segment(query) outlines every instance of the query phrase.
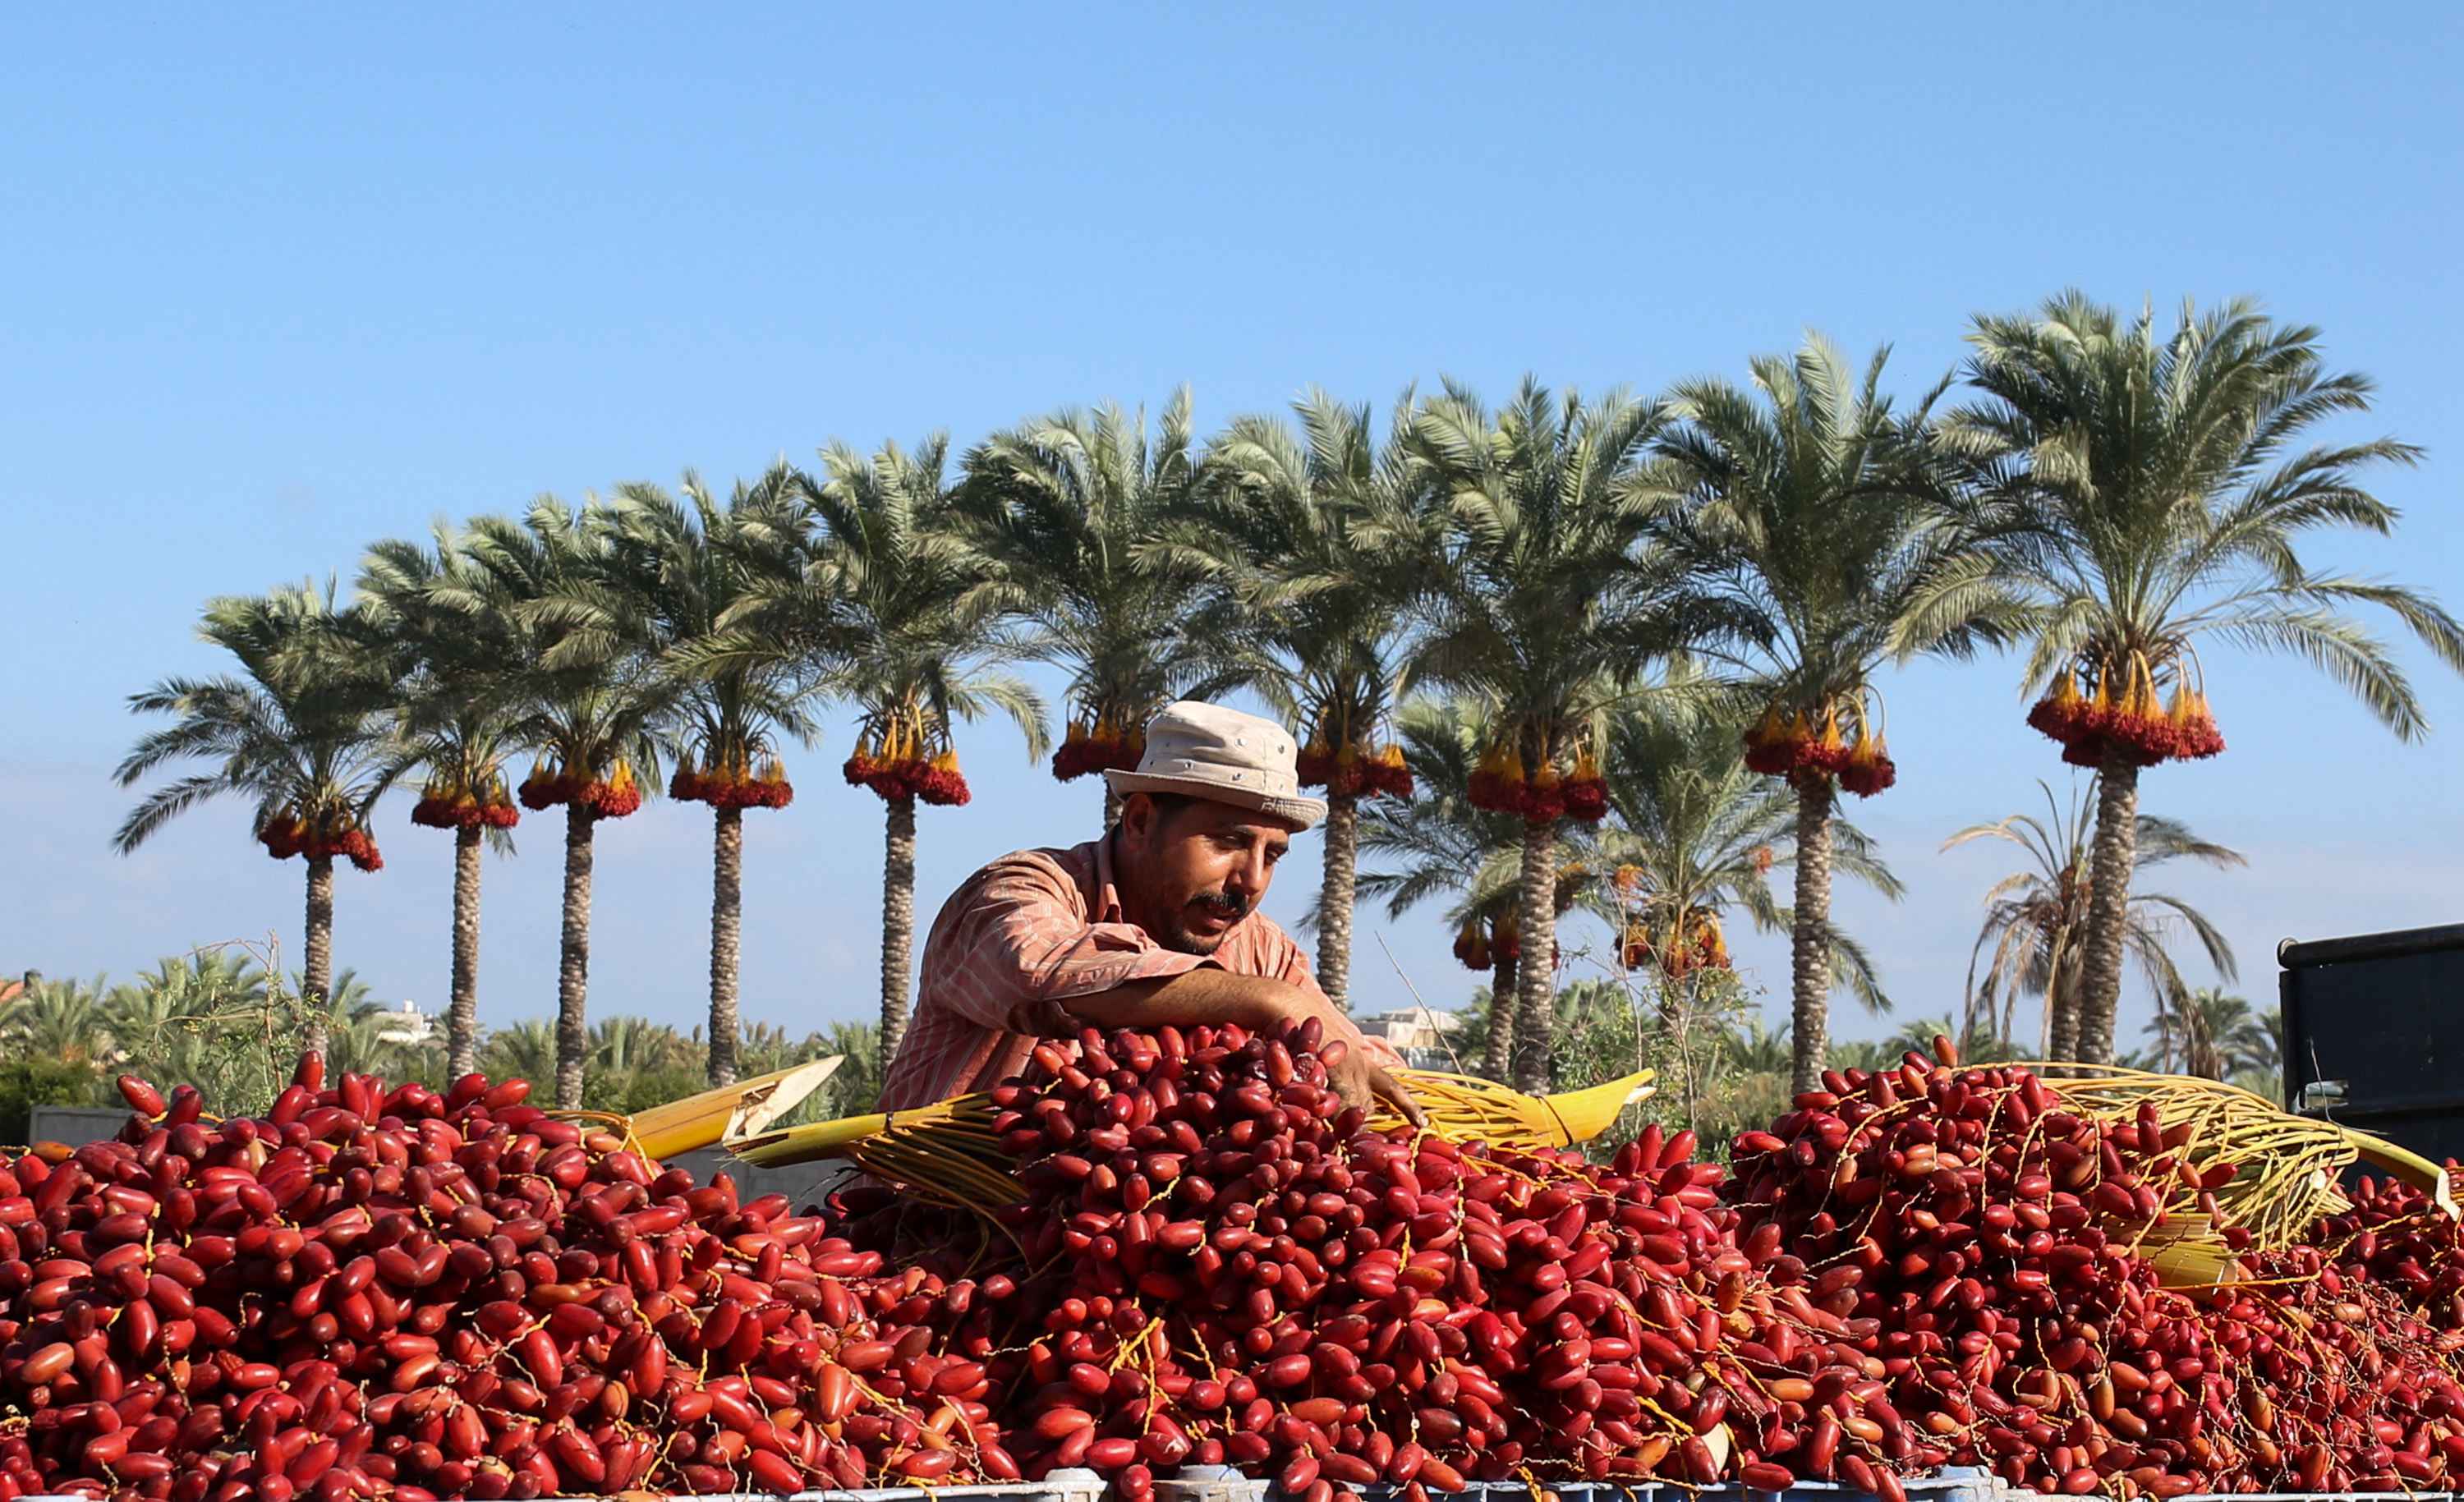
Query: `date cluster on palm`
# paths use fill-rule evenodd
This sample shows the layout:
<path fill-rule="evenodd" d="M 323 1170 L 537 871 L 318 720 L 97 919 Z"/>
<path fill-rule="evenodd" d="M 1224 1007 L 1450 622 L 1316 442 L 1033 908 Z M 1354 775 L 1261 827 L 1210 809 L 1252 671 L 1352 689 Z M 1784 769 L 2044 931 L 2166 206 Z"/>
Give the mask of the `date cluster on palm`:
<path fill-rule="evenodd" d="M 699 801 L 715 809 L 785 808 L 793 802 L 794 789 L 779 757 L 763 757 L 757 765 L 751 756 L 737 754 L 707 759 L 700 767 L 689 762 L 678 766 L 671 775 L 669 796 L 679 801 Z"/>
<path fill-rule="evenodd" d="M 2168 760 L 2205 759 L 2220 753 L 2226 747 L 2202 688 L 2176 665 L 2169 702 L 2160 694 L 2147 659 L 2133 653 L 2121 659 L 2059 671 L 2050 691 L 2030 709 L 2028 725 L 2063 746 L 2066 763 L 2099 769 L 2115 753 L 2144 768 Z"/>
<path fill-rule="evenodd" d="M 1061 782 L 1110 770 L 1133 770 L 1139 765 L 1145 751 L 1145 716 L 1111 708 L 1097 711 L 1091 718 L 1072 719 L 1061 746 L 1055 750 L 1051 762 L 1052 774 Z"/>
<path fill-rule="evenodd" d="M 374 839 L 348 810 L 336 809 L 313 816 L 304 816 L 295 807 L 285 806 L 263 818 L 255 836 L 273 860 L 283 860 L 297 857 L 314 860 L 346 857 L 357 869 L 365 872 L 381 871 L 385 862 Z"/>
<path fill-rule="evenodd" d="M 1756 773 L 1786 777 L 1800 787 L 1837 777 L 1840 787 L 1860 796 L 1870 797 L 1896 785 L 1896 770 L 1880 725 L 1861 702 L 1851 702 L 1844 717 L 1837 705 L 1813 712 L 1771 705 L 1745 736 L 1745 765 Z"/>
<path fill-rule="evenodd" d="M 563 804 L 582 809 L 597 819 L 612 819 L 627 816 L 641 808 L 644 797 L 630 761 L 620 759 L 604 778 L 548 762 L 536 764 L 517 793 L 521 805 L 536 812 Z"/>
<path fill-rule="evenodd" d="M 1518 744 L 1507 739 L 1485 751 L 1468 779 L 1467 797 L 1475 808 L 1521 816 L 1532 822 L 1549 823 L 1564 817 L 1594 824 L 1606 816 L 1608 807 L 1607 782 L 1588 747 L 1578 753 L 1571 769 L 1561 771 L 1553 758 L 1544 757 L 1529 769 Z"/>
<path fill-rule="evenodd" d="M 1297 781 L 1301 787 L 1323 787 L 1334 795 L 1346 796 L 1386 796 L 1402 802 L 1412 799 L 1416 782 L 1399 745 L 1389 742 L 1374 750 L 1348 742 L 1331 751 L 1324 743 L 1313 739 L 1301 747 L 1296 759 Z"/>
<path fill-rule="evenodd" d="M 476 788 L 456 781 L 430 781 L 409 815 L 414 824 L 440 829 L 485 828 L 511 829 L 518 823 L 519 812 L 500 772 Z"/>

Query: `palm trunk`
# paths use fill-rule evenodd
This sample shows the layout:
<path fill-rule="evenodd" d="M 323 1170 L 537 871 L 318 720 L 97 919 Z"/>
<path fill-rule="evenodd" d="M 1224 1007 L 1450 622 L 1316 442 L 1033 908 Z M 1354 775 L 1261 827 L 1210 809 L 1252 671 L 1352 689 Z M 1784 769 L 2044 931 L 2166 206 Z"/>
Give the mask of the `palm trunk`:
<path fill-rule="evenodd" d="M 301 1000 L 307 1015 L 307 1050 L 322 1053 L 327 1046 L 326 1022 L 331 1006 L 334 867 L 331 856 L 312 858 L 308 860 Z"/>
<path fill-rule="evenodd" d="M 2109 753 L 2101 771 L 2098 819 L 2092 846 L 2089 899 L 2082 950 L 2076 1056 L 2080 1062 L 2102 1065 L 2111 1062 L 2117 1003 L 2123 960 L 2123 937 L 2135 849 L 2138 765 L 2123 752 Z"/>
<path fill-rule="evenodd" d="M 1516 955 L 1493 948 L 1488 1032 L 1482 1067 L 1483 1076 L 1502 1083 L 1509 1082 L 1515 1027 L 1519 1012 L 1519 962 Z"/>
<path fill-rule="evenodd" d="M 1555 831 L 1553 821 L 1526 821 L 1520 874 L 1519 942 L 1522 959 L 1518 969 L 1519 1008 L 1514 1071 L 1519 1088 L 1535 1094 L 1550 1089 L 1553 1064 L 1553 935 L 1555 917 Z"/>
<path fill-rule="evenodd" d="M 1817 1090 L 1826 1065 L 1828 1038 L 1828 1008 L 1832 984 L 1829 913 L 1833 859 L 1831 819 L 1833 793 L 1827 778 L 1798 788 L 1793 939 L 1793 1088 L 1799 1093 Z"/>
<path fill-rule="evenodd" d="M 559 988 L 560 1011 L 557 1040 L 556 1103 L 562 1108 L 580 1107 L 587 1046 L 586 1005 L 589 922 L 593 860 L 593 814 L 580 804 L 568 804 Z"/>
<path fill-rule="evenodd" d="M 1357 833 L 1357 796 L 1350 794 L 1329 794 L 1324 840 L 1317 977 L 1323 990 L 1338 1010 L 1348 1011 L 1348 980 L 1355 893 Z"/>
<path fill-rule="evenodd" d="M 2079 1029 L 2077 965 L 2068 939 L 2057 936 L 2050 957 L 2039 1058 L 2047 1060 L 2064 1060 L 2076 1057 Z"/>
<path fill-rule="evenodd" d="M 1103 792 L 1103 830 L 1108 832 L 1118 823 L 1122 800 L 1120 795 L 1113 788 L 1109 778 L 1105 776 Z"/>
<path fill-rule="evenodd" d="M 915 818 L 913 797 L 891 799 L 888 808 L 883 895 L 880 1053 L 885 1068 L 896 1056 L 909 1016 L 909 990 L 913 925 Z"/>
<path fill-rule="evenodd" d="M 481 877 L 482 831 L 476 826 L 458 828 L 455 835 L 455 871 L 452 897 L 451 989 L 447 1021 L 448 1078 L 456 1080 L 477 1068 L 476 979 L 478 957 Z"/>
<path fill-rule="evenodd" d="M 737 1077 L 741 876 L 742 872 L 742 809 L 728 807 L 715 810 L 712 925 L 708 1077 L 714 1087 L 734 1083 Z"/>

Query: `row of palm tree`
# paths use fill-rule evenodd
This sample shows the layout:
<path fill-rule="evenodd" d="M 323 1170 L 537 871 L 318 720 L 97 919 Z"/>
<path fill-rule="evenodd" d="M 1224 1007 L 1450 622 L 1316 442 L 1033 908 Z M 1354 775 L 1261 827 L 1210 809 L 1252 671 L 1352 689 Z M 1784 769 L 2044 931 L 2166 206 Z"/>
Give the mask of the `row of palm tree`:
<path fill-rule="evenodd" d="M 134 703 L 175 717 L 128 757 L 123 783 L 190 756 L 211 767 L 151 793 L 120 834 L 126 850 L 198 799 L 227 792 L 256 800 L 260 838 L 309 860 L 307 987 L 329 988 L 333 859 L 375 864 L 363 832 L 379 795 L 414 774 L 457 838 L 451 1050 L 473 1055 L 479 851 L 494 824 L 450 812 L 504 807 L 510 759 L 539 756 L 522 801 L 567 817 L 556 1090 L 578 1099 L 584 1075 L 592 833 L 660 785 L 715 806 L 711 1035 L 735 1038 L 743 808 L 785 801 L 776 756 L 837 702 L 862 723 L 847 773 L 886 800 L 881 1035 L 893 1050 L 907 1015 L 916 801 L 959 802 L 954 726 L 1003 713 L 1043 754 L 1046 707 L 1009 668 L 1038 660 L 1067 672 L 1060 776 L 1133 762 L 1144 719 L 1170 698 L 1247 688 L 1291 719 L 1330 792 L 1318 970 L 1331 996 L 1346 995 L 1363 848 L 1478 853 L 1465 897 L 1511 922 L 1518 963 L 1495 976 L 1518 1078 L 1548 1078 L 1555 983 L 1556 922 L 1579 901 L 1615 906 L 1639 956 L 1701 954 L 1723 899 L 1791 930 L 1793 1078 L 1810 1087 L 1826 1062 L 1831 995 L 1874 983 L 1830 919 L 1833 876 L 1878 870 L 1837 816 L 1841 792 L 1872 795 L 1893 781 L 1878 681 L 1909 657 L 2018 647 L 2035 722 L 2099 775 L 2076 920 L 2044 947 L 2052 1055 L 2106 1061 L 2130 935 L 2141 768 L 2217 751 L 2194 647 L 2211 639 L 2311 660 L 2405 738 L 2424 731 L 2411 686 L 2349 607 L 2384 606 L 2451 666 L 2464 667 L 2464 628 L 2421 593 L 2306 567 L 2297 545 L 2322 526 L 2388 531 L 2396 512 L 2362 487 L 2364 470 L 2418 457 L 2397 441 L 2314 444 L 2319 424 L 2368 408 L 2369 381 L 2323 369 L 2317 334 L 2235 302 L 2162 326 L 2067 294 L 2029 316 L 1974 319 L 1962 404 L 1943 408 L 1951 377 L 1904 408 L 1883 392 L 1887 350 L 1856 370 L 1823 341 L 1648 399 L 1555 394 L 1529 380 L 1497 410 L 1456 383 L 1397 401 L 1381 434 L 1370 410 L 1311 392 L 1286 420 L 1244 416 L 1201 444 L 1184 390 L 1159 415 L 1069 408 L 988 437 L 951 467 L 944 439 L 866 454 L 833 445 L 813 472 L 782 466 L 727 496 L 631 485 L 577 509 L 557 501 L 371 550 L 350 605 L 313 588 L 209 605 L 204 631 L 241 661 L 243 677 L 163 684 Z M 1645 787 L 1680 765 L 1752 792 L 1719 833 L 1732 853 L 1718 873 L 1654 861 L 1652 846 L 1705 811 L 1701 788 Z M 1461 792 L 1397 810 L 1352 773 L 1392 744 L 1423 785 L 1461 773 Z M 1760 880 L 1784 850 L 1793 887 L 1784 908 Z M 718 1080 L 739 1067 L 723 1041 L 707 1061 Z"/>
<path fill-rule="evenodd" d="M 116 1105 L 110 1078 L 125 1071 L 153 1080 L 196 1083 L 218 1110 L 261 1110 L 286 1080 L 306 1025 L 298 1007 L 303 977 L 294 973 L 278 984 L 246 947 L 221 947 L 165 958 L 129 982 L 40 980 L 0 1015 L 0 1039 L 21 1053 L 80 1068 L 83 1094 L 49 1103 Z M 640 1017 L 618 1015 L 599 1019 L 586 1035 L 586 1107 L 630 1113 L 701 1089 L 709 1045 L 701 1028 L 686 1033 Z M 330 1067 L 443 1087 L 457 1075 L 444 1041 L 405 1031 L 405 1014 L 381 1007 L 365 983 L 346 968 L 335 973 L 324 1006 L 315 1009 Z M 878 1032 L 869 1023 L 838 1022 L 798 1039 L 771 1023 L 750 1026 L 733 1042 L 749 1071 L 761 1074 L 827 1056 L 844 1059 L 822 1092 L 800 1115 L 840 1115 L 869 1109 L 879 1088 Z M 551 1023 L 534 1017 L 481 1032 L 471 1065 L 493 1078 L 548 1078 L 557 1065 L 559 1038 Z"/>

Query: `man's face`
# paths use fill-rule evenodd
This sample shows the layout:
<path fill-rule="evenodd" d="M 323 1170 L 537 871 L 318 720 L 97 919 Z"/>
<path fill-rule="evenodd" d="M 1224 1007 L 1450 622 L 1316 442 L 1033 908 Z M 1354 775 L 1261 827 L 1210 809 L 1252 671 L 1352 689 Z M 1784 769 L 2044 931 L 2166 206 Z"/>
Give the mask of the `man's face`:
<path fill-rule="evenodd" d="M 1261 903 L 1297 825 L 1264 813 L 1199 799 L 1166 810 L 1143 794 L 1132 794 L 1124 803 L 1120 819 L 1120 881 L 1126 914 L 1166 947 L 1190 954 L 1211 955 L 1230 929 Z"/>

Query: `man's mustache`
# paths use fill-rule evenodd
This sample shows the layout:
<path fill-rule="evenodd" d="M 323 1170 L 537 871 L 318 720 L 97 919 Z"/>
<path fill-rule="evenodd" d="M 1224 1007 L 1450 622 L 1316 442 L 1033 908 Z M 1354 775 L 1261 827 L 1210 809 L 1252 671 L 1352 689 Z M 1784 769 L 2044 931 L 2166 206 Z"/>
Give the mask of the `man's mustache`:
<path fill-rule="evenodd" d="M 1228 921 L 1236 921 L 1247 915 L 1251 908 L 1249 900 L 1221 892 L 1199 895 L 1192 900 L 1192 905 Z"/>

